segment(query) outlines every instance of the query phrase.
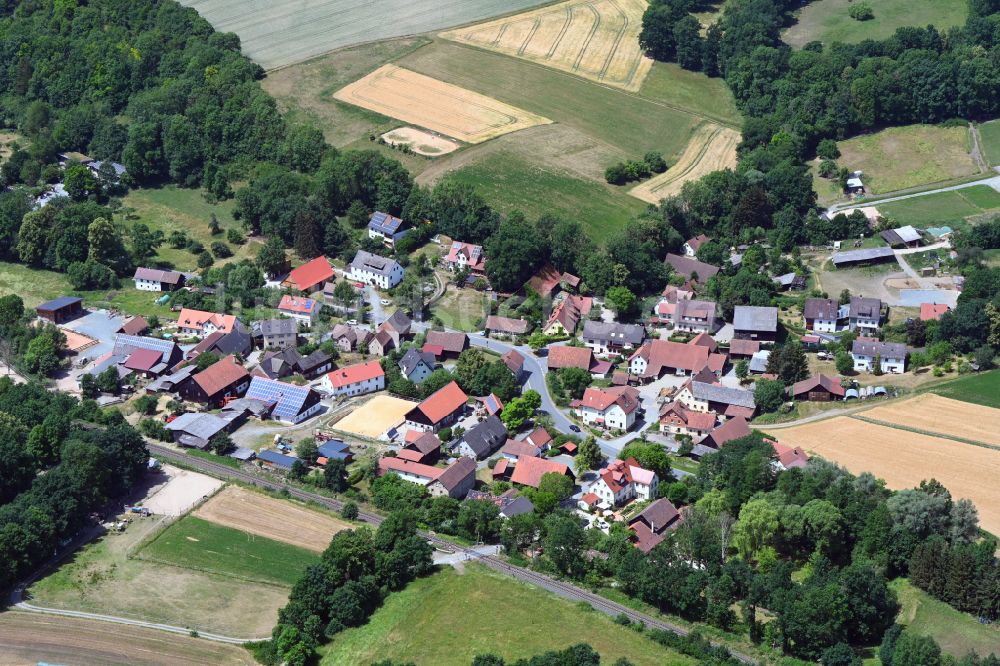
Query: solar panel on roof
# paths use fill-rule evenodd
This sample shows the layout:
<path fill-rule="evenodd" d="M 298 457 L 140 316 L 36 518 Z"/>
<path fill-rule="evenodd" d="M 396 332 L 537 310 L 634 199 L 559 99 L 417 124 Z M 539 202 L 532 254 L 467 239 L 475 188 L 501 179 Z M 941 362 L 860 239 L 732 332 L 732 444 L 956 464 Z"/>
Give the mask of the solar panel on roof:
<path fill-rule="evenodd" d="M 148 337 L 123 334 L 118 334 L 115 339 L 114 349 L 116 354 L 130 354 L 139 349 L 146 349 L 160 352 L 165 357 L 169 357 L 174 345 L 172 341 Z"/>
<path fill-rule="evenodd" d="M 309 387 L 302 387 L 264 378 L 254 377 L 245 397 L 258 399 L 275 404 L 273 415 L 277 420 L 293 420 L 299 413 L 309 394 Z"/>

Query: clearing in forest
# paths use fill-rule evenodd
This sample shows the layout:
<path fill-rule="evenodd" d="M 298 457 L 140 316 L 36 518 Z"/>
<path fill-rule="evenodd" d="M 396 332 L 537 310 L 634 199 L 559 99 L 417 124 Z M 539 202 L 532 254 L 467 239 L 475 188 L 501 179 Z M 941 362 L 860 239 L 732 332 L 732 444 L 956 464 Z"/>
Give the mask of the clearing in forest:
<path fill-rule="evenodd" d="M 470 143 L 478 143 L 528 127 L 553 122 L 548 119 L 463 88 L 393 65 L 387 64 L 363 78 L 343 88 L 334 94 L 334 98 Z"/>
<path fill-rule="evenodd" d="M 441 33 L 444 38 L 520 58 L 630 91 L 638 91 L 652 64 L 652 60 L 644 55 L 638 41 L 643 14 L 648 5 L 647 0 L 570 0 L 561 3 L 484 23 Z"/>
<path fill-rule="evenodd" d="M 649 203 L 657 204 L 661 199 L 679 194 L 684 183 L 699 179 L 711 172 L 728 168 L 735 168 L 737 161 L 736 149 L 741 137 L 738 131 L 712 123 L 704 123 L 695 132 L 678 161 L 666 171 L 630 189 L 629 194 Z"/>
<path fill-rule="evenodd" d="M 349 529 L 350 525 L 327 514 L 284 500 L 280 500 L 234 486 L 229 486 L 198 508 L 192 515 L 214 523 L 317 552 L 325 550 L 334 534 L 345 529 Z"/>

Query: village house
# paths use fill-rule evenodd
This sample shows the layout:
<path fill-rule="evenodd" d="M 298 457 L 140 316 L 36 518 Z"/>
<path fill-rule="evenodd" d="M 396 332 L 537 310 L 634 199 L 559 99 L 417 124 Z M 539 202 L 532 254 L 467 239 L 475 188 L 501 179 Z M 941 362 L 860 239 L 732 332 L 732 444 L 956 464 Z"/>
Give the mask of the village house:
<path fill-rule="evenodd" d="M 689 435 L 697 442 L 715 428 L 717 418 L 715 412 L 702 412 L 689 409 L 681 400 L 675 400 L 662 406 L 659 413 L 661 432 L 675 436 L 680 435 Z"/>
<path fill-rule="evenodd" d="M 309 298 L 292 296 L 285 294 L 279 302 L 277 310 L 280 314 L 296 321 L 302 327 L 309 328 L 314 324 L 323 305 L 317 300 Z"/>
<path fill-rule="evenodd" d="M 799 447 L 790 447 L 769 439 L 777 458 L 774 465 L 778 470 L 786 470 L 794 468 L 805 468 L 808 462 L 808 455 Z"/>
<path fill-rule="evenodd" d="M 539 457 L 542 453 L 540 449 L 527 441 L 520 441 L 509 439 L 500 450 L 499 454 L 514 464 L 524 457 Z"/>
<path fill-rule="evenodd" d="M 368 344 L 374 335 L 370 330 L 344 324 L 336 324 L 328 336 L 328 339 L 333 340 L 337 347 L 342 352 L 347 353 L 362 349 L 367 349 Z"/>
<path fill-rule="evenodd" d="M 747 419 L 742 416 L 737 416 L 728 420 L 714 429 L 702 440 L 701 445 L 711 448 L 718 449 L 722 447 L 727 442 L 747 436 L 751 434 Z"/>
<path fill-rule="evenodd" d="M 882 304 L 881 299 L 852 296 L 847 308 L 848 329 L 852 331 L 856 331 L 863 335 L 875 333 L 880 328 Z"/>
<path fill-rule="evenodd" d="M 843 400 L 845 391 L 840 382 L 839 378 L 832 378 L 822 374 L 818 374 L 793 384 L 788 391 L 793 399 L 803 401 L 822 401 Z"/>
<path fill-rule="evenodd" d="M 777 339 L 778 315 L 778 309 L 774 307 L 746 306 L 739 305 L 734 308 L 733 324 L 734 328 L 734 338 L 773 342 Z"/>
<path fill-rule="evenodd" d="M 333 281 L 335 277 L 335 271 L 325 256 L 320 256 L 292 270 L 283 282 L 282 286 L 306 295 L 322 289 L 327 281 Z"/>
<path fill-rule="evenodd" d="M 543 329 L 544 335 L 557 336 L 570 336 L 574 335 L 580 320 L 588 315 L 593 306 L 592 298 L 567 294 L 564 299 L 559 302 L 553 310 Z"/>
<path fill-rule="evenodd" d="M 149 324 L 145 318 L 141 316 L 135 316 L 126 321 L 115 333 L 123 333 L 129 335 L 142 335 L 149 332 L 150 328 Z"/>
<path fill-rule="evenodd" d="M 656 308 L 661 320 L 669 324 L 677 331 L 697 333 L 713 333 L 718 328 L 717 307 L 716 302 L 692 299 L 682 299 L 672 304 L 666 301 L 661 301 Z"/>
<path fill-rule="evenodd" d="M 381 240 L 386 247 L 395 248 L 396 243 L 412 231 L 412 228 L 405 224 L 401 218 L 379 211 L 375 211 L 371 217 L 367 229 L 369 238 Z"/>
<path fill-rule="evenodd" d="M 487 317 L 484 329 L 487 337 L 500 338 L 513 338 L 526 335 L 530 332 L 531 324 L 527 320 L 521 319 L 515 319 L 493 315 Z"/>
<path fill-rule="evenodd" d="M 704 234 L 699 234 L 696 236 L 689 239 L 684 243 L 682 248 L 686 257 L 695 257 L 700 247 L 711 240 L 711 239 Z"/>
<path fill-rule="evenodd" d="M 379 460 L 378 471 L 380 476 L 390 473 L 396 474 L 402 479 L 426 487 L 429 494 L 433 497 L 444 496 L 461 499 L 475 486 L 476 462 L 466 457 L 460 457 L 446 468 L 435 467 L 394 457 L 384 457 Z"/>
<path fill-rule="evenodd" d="M 468 397 L 456 382 L 452 381 L 434 393 L 408 412 L 405 416 L 405 428 L 429 432 L 437 432 L 442 428 L 450 426 L 465 412 Z"/>
<path fill-rule="evenodd" d="M 412 382 L 419 385 L 433 372 L 436 364 L 436 360 L 434 354 L 410 348 L 403 356 L 397 364 L 403 377 Z"/>
<path fill-rule="evenodd" d="M 190 381 L 182 383 L 179 389 L 180 395 L 186 400 L 205 404 L 211 407 L 221 406 L 226 398 L 240 395 L 249 387 L 250 375 L 244 367 L 232 356 L 228 356 L 209 366 L 204 370 L 192 376 Z"/>
<path fill-rule="evenodd" d="M 681 276 L 686 280 L 703 284 L 710 278 L 719 272 L 719 267 L 689 257 L 671 253 L 666 255 L 665 259 L 665 263 L 672 267 L 673 272 Z"/>
<path fill-rule="evenodd" d="M 403 446 L 396 456 L 402 459 L 429 465 L 435 464 L 439 460 L 441 449 L 441 443 L 438 437 L 432 433 L 415 431 L 408 431 Z"/>
<path fill-rule="evenodd" d="M 604 506 L 620 506 L 634 499 L 643 500 L 653 500 L 657 494 L 659 479 L 655 472 L 642 468 L 633 457 L 626 460 L 615 460 L 600 472 L 598 480 L 589 489 L 600 498 L 600 504 Z"/>
<path fill-rule="evenodd" d="M 237 319 L 229 332 L 225 333 L 218 331 L 212 333 L 205 337 L 194 347 L 185 352 L 185 359 L 192 360 L 205 353 L 212 353 L 222 356 L 235 355 L 245 359 L 253 349 L 253 340 L 250 332 L 242 322 Z"/>
<path fill-rule="evenodd" d="M 553 440 L 549 432 L 544 428 L 540 426 L 531 431 L 520 440 L 535 447 L 542 453 L 547 452 L 551 447 Z"/>
<path fill-rule="evenodd" d="M 257 326 L 261 340 L 261 344 L 264 349 L 283 349 L 289 347 L 293 347 L 297 344 L 298 324 L 294 319 L 271 319 L 259 322 Z"/>
<path fill-rule="evenodd" d="M 443 262 L 452 272 L 466 268 L 471 272 L 478 275 L 485 275 L 485 257 L 482 246 L 458 241 L 453 241 L 450 247 L 448 254 L 444 257 Z"/>
<path fill-rule="evenodd" d="M 575 410 L 578 417 L 587 425 L 594 425 L 612 430 L 627 431 L 633 426 L 640 406 L 640 398 L 638 389 L 626 386 L 622 387 L 601 388 L 589 387 L 585 391 Z"/>
<path fill-rule="evenodd" d="M 367 252 L 363 250 L 359 250 L 350 265 L 349 279 L 375 286 L 384 290 L 392 289 L 402 281 L 404 273 L 403 269 L 396 261 Z"/>
<path fill-rule="evenodd" d="M 878 359 L 882 373 L 897 374 L 905 373 L 905 363 L 907 352 L 906 344 L 887 342 L 883 342 L 873 338 L 860 337 L 854 341 L 851 353 L 854 363 L 854 371 L 872 372 Z"/>
<path fill-rule="evenodd" d="M 182 273 L 175 271 L 168 271 L 141 267 L 136 269 L 133 277 L 135 288 L 139 290 L 159 292 L 164 291 L 172 291 L 183 287 L 185 279 Z"/>
<path fill-rule="evenodd" d="M 270 406 L 270 415 L 274 420 L 294 424 L 300 423 L 308 418 L 317 414 L 323 409 L 319 393 L 307 386 L 299 386 L 261 377 L 253 377 L 246 393 L 246 398 L 259 400 Z"/>
<path fill-rule="evenodd" d="M 236 316 L 214 313 L 186 308 L 182 308 L 178 317 L 178 332 L 182 335 L 203 337 L 215 332 L 227 333 L 232 331 L 236 321 Z"/>
<path fill-rule="evenodd" d="M 681 513 L 668 499 L 662 498 L 653 502 L 628 521 L 629 529 L 634 533 L 635 547 L 647 555 L 651 550 L 665 539 L 668 532 L 677 528 L 682 522 Z"/>
<path fill-rule="evenodd" d="M 818 332 L 837 332 L 840 318 L 840 305 L 836 299 L 826 298 L 807 298 L 804 303 L 803 310 L 805 329 Z"/>
<path fill-rule="evenodd" d="M 336 396 L 352 396 L 361 395 L 385 389 L 385 374 L 383 368 L 377 360 L 352 365 L 334 370 L 326 374 L 319 385 L 329 393 Z"/>
<path fill-rule="evenodd" d="M 422 351 L 432 353 L 437 359 L 456 359 L 464 351 L 469 347 L 469 339 L 467 334 L 461 332 L 441 331 L 431 329 L 426 332 L 425 343 Z"/>
<path fill-rule="evenodd" d="M 610 354 L 633 349 L 641 345 L 645 338 L 645 329 L 639 325 L 587 320 L 584 324 L 582 338 L 585 346 L 590 347 L 595 354 Z"/>
<path fill-rule="evenodd" d="M 502 421 L 496 415 L 491 415 L 465 432 L 452 449 L 455 454 L 481 460 L 488 458 L 492 453 L 502 446 L 507 439 L 507 430 Z"/>
<path fill-rule="evenodd" d="M 119 364 L 131 371 L 135 371 L 149 377 L 155 377 L 166 373 L 179 363 L 182 359 L 183 353 L 175 342 L 156 338 L 118 334 L 115 338 L 111 357 Z"/>
<path fill-rule="evenodd" d="M 658 379 L 665 374 L 690 375 L 698 372 L 707 366 L 716 366 L 721 370 L 725 360 L 724 354 L 711 354 L 709 348 L 698 344 L 687 344 L 661 339 L 653 339 L 645 342 L 629 359 L 629 370 L 632 375 L 645 381 Z M 710 365 L 710 359 L 713 355 L 717 357 Z"/>
<path fill-rule="evenodd" d="M 490 501 L 498 507 L 501 519 L 508 519 L 518 515 L 532 512 L 534 508 L 533 504 L 525 497 L 517 492 L 517 490 L 510 488 L 500 495 L 496 495 L 485 492 L 473 490 L 469 491 L 465 498 L 466 501 Z"/>
<path fill-rule="evenodd" d="M 523 382 L 526 378 L 527 373 L 524 368 L 525 358 L 518 350 L 511 349 L 502 356 L 501 360 L 510 371 L 518 383 Z"/>
<path fill-rule="evenodd" d="M 699 412 L 713 412 L 729 418 L 739 416 L 749 419 L 755 414 L 756 408 L 753 391 L 696 381 L 692 379 L 685 383 L 674 396 L 675 400 L 683 402 L 688 409 Z"/>
<path fill-rule="evenodd" d="M 562 475 L 575 480 L 574 476 L 567 465 L 544 458 L 528 457 L 521 457 L 516 464 L 510 476 L 510 480 L 513 484 L 538 488 L 542 477 L 546 474 L 552 473 Z M 503 465 L 506 469 L 509 462 L 506 458 L 498 461 L 497 466 Z"/>
<path fill-rule="evenodd" d="M 397 349 L 401 346 L 402 342 L 410 333 L 412 322 L 402 310 L 397 310 L 390 317 L 380 324 L 368 346 L 369 355 L 383 356 L 393 349 Z"/>
<path fill-rule="evenodd" d="M 547 365 L 550 371 L 564 368 L 573 367 L 589 371 L 594 364 L 593 353 L 591 349 L 586 347 L 575 347 L 567 345 L 557 345 L 548 348 Z"/>
<path fill-rule="evenodd" d="M 293 347 L 287 347 L 282 349 L 265 352 L 262 356 L 257 367 L 253 370 L 253 375 L 276 379 L 298 374 L 308 379 L 313 379 L 333 368 L 333 358 L 321 349 L 317 349 L 305 357 Z"/>

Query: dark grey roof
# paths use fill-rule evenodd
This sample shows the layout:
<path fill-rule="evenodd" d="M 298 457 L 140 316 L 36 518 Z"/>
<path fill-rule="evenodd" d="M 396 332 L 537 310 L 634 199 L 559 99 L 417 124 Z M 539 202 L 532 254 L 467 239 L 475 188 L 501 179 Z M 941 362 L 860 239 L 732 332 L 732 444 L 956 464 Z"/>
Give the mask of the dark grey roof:
<path fill-rule="evenodd" d="M 849 307 L 849 318 L 856 318 L 878 320 L 881 318 L 881 300 L 876 298 L 869 298 L 857 296 L 852 296 Z"/>
<path fill-rule="evenodd" d="M 877 341 L 855 340 L 852 347 L 852 353 L 858 355 L 871 356 L 880 355 L 882 359 L 892 358 L 894 359 L 905 358 L 907 351 L 906 345 L 902 343 L 898 343 Z"/>
<path fill-rule="evenodd" d="M 295 319 L 271 319 L 260 322 L 260 330 L 262 335 L 266 337 L 273 335 L 292 334 L 297 332 L 298 325 Z"/>
<path fill-rule="evenodd" d="M 36 310 L 47 311 L 56 310 L 77 303 L 82 303 L 82 299 L 78 297 L 62 296 L 37 306 Z"/>
<path fill-rule="evenodd" d="M 835 265 L 883 259 L 895 256 L 892 248 L 884 247 L 874 248 L 862 249 L 836 253 L 832 256 L 832 260 Z"/>
<path fill-rule="evenodd" d="M 752 392 L 742 389 L 727 387 L 720 385 L 691 381 L 691 391 L 695 398 L 726 404 L 750 408 L 755 408 L 754 396 Z"/>
<path fill-rule="evenodd" d="M 804 303 L 803 314 L 806 319 L 817 319 L 821 320 L 834 321 L 838 319 L 839 309 L 839 305 L 836 299 L 812 298 L 807 298 Z"/>
<path fill-rule="evenodd" d="M 736 330 L 743 331 L 777 332 L 778 311 L 777 307 L 745 306 L 736 306 L 734 310 L 733 324 Z"/>
<path fill-rule="evenodd" d="M 421 361 L 425 363 L 429 369 L 433 369 L 435 365 L 435 357 L 433 353 L 429 352 L 421 352 L 414 348 L 410 348 L 399 361 L 398 365 L 403 375 L 408 378 L 418 366 Z"/>
<path fill-rule="evenodd" d="M 507 429 L 496 415 L 492 415 L 466 432 L 461 441 L 466 443 L 479 459 L 486 457 L 505 442 L 507 437 Z"/>
<path fill-rule="evenodd" d="M 287 456 L 271 450 L 262 450 L 257 455 L 258 459 L 274 464 L 287 469 L 291 469 L 295 461 L 300 459 L 296 457 Z"/>
<path fill-rule="evenodd" d="M 524 495 L 519 495 L 508 503 L 501 507 L 500 512 L 503 516 L 510 518 L 514 516 L 529 513 L 535 509 L 533 505 Z"/>
<path fill-rule="evenodd" d="M 613 322 L 593 321 L 588 320 L 584 324 L 582 336 L 585 340 L 591 340 L 622 345 L 627 344 L 637 346 L 641 344 L 645 338 L 645 329 L 639 325 Z"/>
<path fill-rule="evenodd" d="M 666 254 L 665 262 L 671 266 L 675 272 L 690 279 L 696 273 L 700 282 L 704 282 L 709 278 L 719 272 L 719 268 L 710 264 L 676 254 Z"/>
<path fill-rule="evenodd" d="M 667 499 L 661 498 L 649 505 L 638 514 L 629 520 L 629 524 L 641 520 L 648 524 L 654 533 L 660 533 L 679 518 L 680 515 L 678 509 Z"/>
<path fill-rule="evenodd" d="M 229 422 L 212 414 L 202 413 L 184 413 L 165 426 L 169 430 L 181 433 L 181 442 L 203 448 L 213 436 L 224 430 L 229 426 Z M 184 435 L 188 436 L 190 440 L 184 439 Z"/>
<path fill-rule="evenodd" d="M 351 268 L 374 273 L 388 277 L 398 265 L 394 260 L 370 253 L 363 250 L 359 250 L 351 264 Z"/>
<path fill-rule="evenodd" d="M 759 350 L 752 355 L 748 368 L 750 372 L 758 373 L 762 373 L 766 372 L 767 365 L 771 354 L 770 350 Z"/>
<path fill-rule="evenodd" d="M 227 455 L 238 460 L 245 461 L 252 460 L 257 454 L 251 449 L 243 447 L 238 447 Z"/>
<path fill-rule="evenodd" d="M 412 320 L 403 312 L 400 310 L 396 310 L 389 318 L 384 321 L 382 325 L 390 327 L 402 335 L 404 335 L 408 333 L 412 325 Z"/>
<path fill-rule="evenodd" d="M 439 483 L 449 492 L 459 485 L 469 476 L 475 474 L 476 468 L 476 463 L 470 458 L 461 455 L 457 460 L 450 465 L 442 472 L 438 476 L 433 483 Z"/>

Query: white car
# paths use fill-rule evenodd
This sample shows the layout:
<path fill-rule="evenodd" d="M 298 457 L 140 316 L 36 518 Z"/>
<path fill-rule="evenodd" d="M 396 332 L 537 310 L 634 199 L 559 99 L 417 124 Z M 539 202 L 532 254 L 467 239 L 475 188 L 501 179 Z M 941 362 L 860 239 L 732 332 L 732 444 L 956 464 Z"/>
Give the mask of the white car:
<path fill-rule="evenodd" d="M 355 326 L 359 323 L 354 319 L 350 319 L 346 321 L 346 324 L 350 326 Z"/>
<path fill-rule="evenodd" d="M 381 299 L 380 302 L 382 306 L 387 306 L 391 304 L 391 301 L 388 299 Z"/>

